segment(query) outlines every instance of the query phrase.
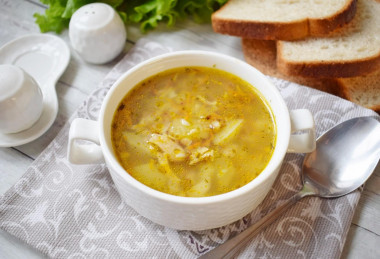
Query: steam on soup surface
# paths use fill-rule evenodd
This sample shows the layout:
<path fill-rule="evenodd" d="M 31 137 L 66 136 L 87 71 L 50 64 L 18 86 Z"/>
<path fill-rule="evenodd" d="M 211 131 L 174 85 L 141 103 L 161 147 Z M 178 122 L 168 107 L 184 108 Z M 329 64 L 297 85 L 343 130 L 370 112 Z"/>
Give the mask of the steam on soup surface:
<path fill-rule="evenodd" d="M 162 72 L 139 83 L 120 103 L 114 115 L 112 126 L 112 140 L 115 154 L 125 170 L 137 180 L 154 189 L 174 195 L 196 197 L 217 195 L 231 191 L 245 185 L 259 175 L 268 163 L 272 155 L 276 140 L 275 123 L 270 109 L 258 93 L 245 81 L 229 73 L 214 68 L 198 67 L 183 67 Z"/>

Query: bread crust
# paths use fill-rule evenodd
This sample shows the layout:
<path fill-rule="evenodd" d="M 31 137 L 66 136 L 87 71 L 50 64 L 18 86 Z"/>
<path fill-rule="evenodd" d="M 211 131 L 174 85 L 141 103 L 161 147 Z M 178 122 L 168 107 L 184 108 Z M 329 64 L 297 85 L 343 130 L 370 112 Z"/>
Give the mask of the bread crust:
<path fill-rule="evenodd" d="M 277 69 L 282 73 L 288 75 L 318 78 L 341 78 L 362 76 L 380 69 L 380 47 L 376 39 L 380 29 L 375 26 L 380 23 L 377 12 L 380 10 L 380 2 L 373 0 L 362 0 L 358 5 L 357 15 L 353 21 L 345 27 L 331 33 L 328 38 L 319 38 L 315 37 L 295 42 L 277 41 Z M 355 43 L 359 43 L 358 39 L 361 39 L 360 46 L 365 49 L 364 44 L 368 44 L 371 49 L 368 53 L 364 50 L 361 54 L 351 55 L 353 51 L 350 45 Z M 321 48 L 328 48 L 328 44 L 332 44 L 331 51 L 324 52 Z M 309 57 L 308 59 L 300 53 L 305 49 L 305 55 Z M 365 37 L 364 33 L 368 35 L 369 39 Z M 307 45 L 307 51 L 303 45 Z M 349 42 L 350 44 L 344 44 L 344 42 Z M 328 59 L 322 57 L 326 55 Z M 321 51 L 320 55 L 317 51 Z"/>
<path fill-rule="evenodd" d="M 267 75 L 279 78 L 317 89 L 340 97 L 372 110 L 380 114 L 380 104 L 374 104 L 362 103 L 354 98 L 354 92 L 365 93 L 366 89 L 364 86 L 370 85 L 377 88 L 375 89 L 380 89 L 380 68 L 366 76 L 342 78 L 317 78 L 289 75 L 285 75 L 278 70 L 276 60 L 277 54 L 276 41 L 269 41 L 250 39 L 246 39 L 242 38 L 242 49 L 246 62 L 255 67 L 263 73 Z M 376 95 L 376 96 L 380 95 L 380 92 Z"/>
<path fill-rule="evenodd" d="M 352 0 L 354 1 L 349 2 L 341 12 L 326 18 L 320 19 L 309 19 L 309 27 L 310 31 L 309 36 L 316 36 L 320 37 L 324 36 L 337 29 L 349 23 L 354 17 L 356 13 L 357 9 L 357 0 Z"/>
<path fill-rule="evenodd" d="M 379 114 L 380 116 L 380 104 L 373 105 L 369 106 L 361 103 L 357 103 L 352 97 L 352 94 L 351 94 L 349 89 L 343 84 L 338 80 L 337 79 L 338 88 L 339 86 L 340 90 L 341 97 L 345 99 L 350 101 L 367 108 L 372 110 Z"/>
<path fill-rule="evenodd" d="M 212 14 L 212 27 L 215 32 L 225 34 L 247 38 L 269 40 L 295 40 L 302 39 L 308 36 L 323 36 L 336 29 L 343 26 L 352 20 L 355 15 L 357 6 L 357 0 L 350 0 L 341 11 L 330 16 L 316 19 L 309 18 L 297 20 L 290 22 L 274 22 L 254 21 L 250 21 L 238 19 L 226 19 L 218 16 L 219 12 L 227 8 L 229 3 L 225 4 L 220 10 Z"/>
<path fill-rule="evenodd" d="M 309 78 L 298 76 L 293 76 L 285 75 L 277 70 L 276 61 L 276 42 L 269 40 L 266 41 L 264 40 L 246 39 L 242 38 L 242 49 L 246 62 L 259 70 L 263 73 L 270 76 L 279 78 L 293 82 L 303 85 L 341 97 L 339 88 L 335 79 L 329 79 L 327 78 L 323 79 Z"/>
<path fill-rule="evenodd" d="M 341 97 L 356 103 L 367 108 L 371 109 L 380 114 L 380 103 L 375 104 L 366 102 L 362 103 L 358 100 L 356 100 L 355 95 L 360 94 L 366 95 L 375 98 L 380 99 L 380 69 L 374 72 L 365 76 L 356 77 L 352 78 L 337 78 L 337 82 L 338 88 L 340 92 Z M 373 96 L 371 95 L 373 92 L 378 93 Z"/>
<path fill-rule="evenodd" d="M 219 33 L 226 34 L 234 36 L 242 36 L 246 38 L 269 40 L 281 39 L 284 40 L 291 40 L 302 39 L 308 36 L 309 32 L 307 20 L 303 20 L 291 23 L 274 23 L 266 22 L 268 23 L 256 22 L 255 21 L 249 22 L 244 20 L 240 20 L 212 19 L 212 26 L 214 31 Z"/>
<path fill-rule="evenodd" d="M 297 62 L 292 62 L 287 60 L 283 58 L 283 55 L 280 40 L 277 43 L 277 69 L 282 73 L 286 75 L 299 76 L 317 78 L 340 78 L 353 77 L 365 75 L 380 69 L 380 50 L 376 55 L 360 59 L 351 60 L 343 61 L 319 61 Z"/>

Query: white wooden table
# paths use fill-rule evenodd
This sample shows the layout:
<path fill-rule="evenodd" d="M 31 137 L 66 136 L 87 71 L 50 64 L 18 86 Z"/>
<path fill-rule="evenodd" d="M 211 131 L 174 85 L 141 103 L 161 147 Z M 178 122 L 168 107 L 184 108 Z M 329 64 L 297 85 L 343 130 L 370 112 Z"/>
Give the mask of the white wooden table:
<path fill-rule="evenodd" d="M 40 138 L 30 143 L 21 146 L 9 148 L 0 148 L 0 194 L 2 194 L 12 186 L 23 174 L 30 165 L 54 138 L 60 129 L 91 91 L 96 88 L 105 76 L 119 60 L 117 60 L 105 65 L 93 65 L 85 63 L 71 48 L 71 59 L 68 67 L 56 86 L 59 100 L 59 114 L 52 127 Z M 174 28 L 168 28 L 164 25 L 152 32 L 142 35 L 137 27 L 129 26 L 127 30 L 128 36 L 124 52 L 125 54 L 132 47 L 137 40 L 143 37 L 159 42 L 174 49 L 193 49 L 214 50 L 243 59 L 240 43 L 240 39 L 216 34 L 212 30 L 210 25 L 199 25 L 189 22 L 179 24 Z M 367 183 L 361 198 L 344 247 L 342 258 L 380 258 L 380 165 Z M 0 0 L 0 46 L 20 36 L 32 33 L 39 33 L 39 29 L 34 22 L 33 13 L 43 13 L 46 7 L 37 0 Z M 41 254 L 5 232 L 0 230 L 0 258 L 42 258 Z M 69 46 L 68 30 L 59 35 Z"/>

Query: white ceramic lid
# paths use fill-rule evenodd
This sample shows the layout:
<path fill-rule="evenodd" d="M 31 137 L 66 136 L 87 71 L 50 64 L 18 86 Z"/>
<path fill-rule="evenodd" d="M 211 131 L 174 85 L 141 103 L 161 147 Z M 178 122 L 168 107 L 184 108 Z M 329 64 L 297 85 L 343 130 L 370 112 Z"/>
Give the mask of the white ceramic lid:
<path fill-rule="evenodd" d="M 15 66 L 4 64 L 5 65 L 0 65 L 0 102 L 4 102 L 3 101 L 8 99 L 14 95 L 20 88 L 24 79 L 24 75 L 21 69 Z"/>
<path fill-rule="evenodd" d="M 105 26 L 112 21 L 115 14 L 114 10 L 109 5 L 101 3 L 92 4 L 86 5 L 77 10 L 73 15 L 71 19 L 71 23 L 75 24 L 79 28 L 86 30 L 96 30 L 101 28 Z"/>

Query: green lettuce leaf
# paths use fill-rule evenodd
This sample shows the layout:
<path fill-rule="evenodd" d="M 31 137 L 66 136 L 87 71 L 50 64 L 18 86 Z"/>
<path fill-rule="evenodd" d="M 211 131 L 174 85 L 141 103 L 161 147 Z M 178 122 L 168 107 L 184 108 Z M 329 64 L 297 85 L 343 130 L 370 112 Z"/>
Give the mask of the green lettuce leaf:
<path fill-rule="evenodd" d="M 104 0 L 100 1 L 92 0 L 39 0 L 44 4 L 48 6 L 44 14 L 34 14 L 35 20 L 42 32 L 53 31 L 60 34 L 64 29 L 68 27 L 70 19 L 74 12 L 84 5 L 95 2 L 102 2 L 110 5 L 118 12 L 125 24 L 140 24 L 140 30 L 143 32 L 156 28 L 160 22 L 165 23 L 169 26 L 173 26 L 178 19 L 185 19 L 191 17 L 194 21 L 199 23 L 210 22 L 211 13 L 221 7 L 228 0 Z"/>
<path fill-rule="evenodd" d="M 52 31 L 59 33 L 63 30 L 68 27 L 69 22 L 69 18 L 63 18 L 62 15 L 64 13 L 66 6 L 66 2 L 68 1 L 52 0 L 41 0 L 42 3 L 47 5 L 50 7 L 45 11 L 45 15 L 43 15 L 36 13 L 34 15 L 36 22 L 39 26 L 41 32 L 45 32 Z"/>
<path fill-rule="evenodd" d="M 190 16 L 193 17 L 194 21 L 199 23 L 203 23 L 210 22 L 211 18 L 211 14 L 226 2 L 226 0 L 206 0 L 208 1 L 202 0 L 179 0 L 178 3 L 177 9 L 182 17 Z"/>
<path fill-rule="evenodd" d="M 146 32 L 147 30 L 155 28 L 158 26 L 158 22 L 163 21 L 167 21 L 167 24 L 170 26 L 174 25 L 176 18 L 178 14 L 174 9 L 177 2 L 176 0 L 150 0 L 144 4 L 135 7 L 134 10 L 138 15 L 139 20 L 135 20 L 135 22 L 141 23 L 140 28 L 142 32 Z"/>

